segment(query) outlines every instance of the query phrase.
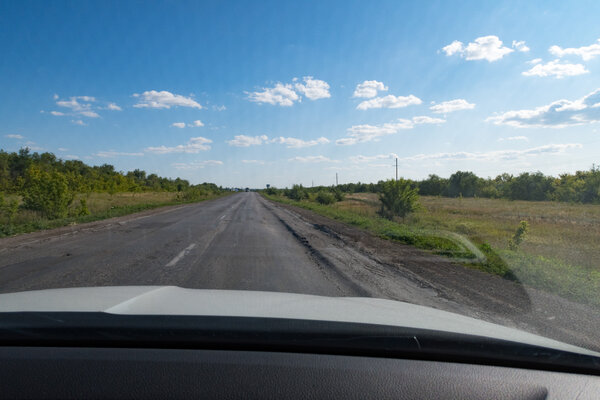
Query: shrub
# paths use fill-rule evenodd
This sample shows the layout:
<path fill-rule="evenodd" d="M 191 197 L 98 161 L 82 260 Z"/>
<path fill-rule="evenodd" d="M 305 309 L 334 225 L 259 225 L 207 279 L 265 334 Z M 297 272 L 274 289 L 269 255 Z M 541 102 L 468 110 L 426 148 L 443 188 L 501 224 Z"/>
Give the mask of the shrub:
<path fill-rule="evenodd" d="M 90 212 L 87 206 L 87 202 L 86 199 L 82 198 L 84 199 L 80 199 L 80 204 L 77 208 L 76 212 L 77 216 L 85 216 L 90 214 Z"/>
<path fill-rule="evenodd" d="M 64 218 L 67 214 L 69 206 L 73 200 L 74 194 L 69 188 L 67 180 L 63 175 L 55 171 L 47 172 L 37 167 L 32 166 L 26 171 L 24 186 L 22 192 L 24 206 L 25 208 L 42 212 L 48 219 Z"/>
<path fill-rule="evenodd" d="M 344 200 L 345 195 L 339 188 L 335 188 L 333 194 L 334 192 L 335 200 L 339 202 Z"/>
<path fill-rule="evenodd" d="M 396 181 L 390 180 L 382 182 L 379 196 L 381 203 L 381 209 L 379 213 L 384 217 L 391 220 L 394 216 L 398 216 L 404 219 L 409 214 L 418 208 L 418 189 L 412 188 L 410 182 L 403 179 L 401 179 Z"/>
<path fill-rule="evenodd" d="M 529 226 L 527 221 L 521 221 L 518 228 L 513 236 L 509 241 L 508 245 L 510 250 L 517 250 L 519 246 L 525 238 L 526 235 L 528 231 Z"/>
<path fill-rule="evenodd" d="M 319 191 L 316 197 L 316 201 L 321 204 L 326 205 L 332 204 L 336 202 L 336 198 L 334 194 L 330 192 L 324 191 Z"/>
<path fill-rule="evenodd" d="M 293 185 L 292 189 L 291 189 L 286 192 L 286 196 L 291 199 L 294 200 L 299 201 L 304 199 L 308 199 L 308 194 L 302 185 Z"/>

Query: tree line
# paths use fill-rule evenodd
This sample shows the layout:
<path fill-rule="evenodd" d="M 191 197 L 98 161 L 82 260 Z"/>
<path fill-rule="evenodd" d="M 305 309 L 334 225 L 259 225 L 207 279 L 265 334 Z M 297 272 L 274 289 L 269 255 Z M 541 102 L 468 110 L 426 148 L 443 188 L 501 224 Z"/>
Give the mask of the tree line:
<path fill-rule="evenodd" d="M 589 171 L 578 171 L 573 174 L 565 173 L 556 177 L 545 175 L 540 172 L 526 172 L 515 176 L 505 173 L 493 178 L 481 178 L 472 172 L 464 171 L 457 171 L 448 178 L 443 178 L 436 175 L 430 175 L 424 180 L 409 180 L 412 189 L 417 189 L 420 195 L 452 197 L 469 197 L 500 198 L 514 200 L 545 201 L 555 201 L 600 204 L 600 167 L 593 166 Z M 337 185 L 337 189 L 347 193 L 358 193 L 362 192 L 381 193 L 385 184 L 384 180 L 377 183 L 350 183 Z"/>
<path fill-rule="evenodd" d="M 69 207 L 78 193 L 105 193 L 114 194 L 120 192 L 179 192 L 178 198 L 182 201 L 193 201 L 211 194 L 218 194 L 224 190 L 211 182 L 193 186 L 186 180 L 178 178 L 174 179 L 166 178 L 137 169 L 126 173 L 117 170 L 111 165 L 90 166 L 79 160 L 63 160 L 48 152 L 43 153 L 31 152 L 27 148 L 14 152 L 0 151 L 0 211 L 10 216 L 15 213 L 18 207 L 38 211 L 48 218 L 52 219 L 66 216 Z M 21 196 L 22 204 L 18 205 L 15 199 L 12 203 L 6 202 L 4 194 L 16 194 Z M 80 206 L 85 212 L 85 203 Z"/>

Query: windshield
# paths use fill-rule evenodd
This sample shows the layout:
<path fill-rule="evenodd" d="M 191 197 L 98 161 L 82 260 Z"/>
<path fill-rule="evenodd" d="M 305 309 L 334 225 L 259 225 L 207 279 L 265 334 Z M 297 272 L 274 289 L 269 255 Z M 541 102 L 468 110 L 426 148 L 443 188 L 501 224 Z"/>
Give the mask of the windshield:
<path fill-rule="evenodd" d="M 221 303 L 251 313 L 263 301 L 256 291 L 361 299 L 353 310 L 352 303 L 322 303 L 311 297 L 290 297 L 298 306 L 290 315 L 272 308 L 273 316 L 299 315 L 314 319 L 332 318 L 434 329 L 469 327 L 467 332 L 491 332 L 495 329 L 433 312 L 439 310 L 600 352 L 600 131 L 600 2 L 464 2 L 232 1 L 70 2 L 0 1 L 0 312 L 26 310 L 185 313 L 208 311 L 178 304 L 179 291 L 153 291 L 143 286 L 241 291 Z M 142 295 L 152 300 L 128 309 L 129 301 Z M 391 300 L 429 308 L 398 308 L 402 305 L 373 299 Z M 33 290 L 70 288 L 78 291 L 29 292 Z M 85 291 L 92 287 L 120 287 L 112 291 Z"/>

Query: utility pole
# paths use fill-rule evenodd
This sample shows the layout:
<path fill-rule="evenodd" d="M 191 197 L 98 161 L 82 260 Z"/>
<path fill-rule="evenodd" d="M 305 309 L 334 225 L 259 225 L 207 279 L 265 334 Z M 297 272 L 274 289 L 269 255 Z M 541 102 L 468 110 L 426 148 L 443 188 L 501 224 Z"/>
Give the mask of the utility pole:
<path fill-rule="evenodd" d="M 338 173 L 336 173 L 336 186 L 338 186 Z"/>
<path fill-rule="evenodd" d="M 396 182 L 398 179 L 398 158 L 396 158 L 395 169 L 396 167 Z"/>

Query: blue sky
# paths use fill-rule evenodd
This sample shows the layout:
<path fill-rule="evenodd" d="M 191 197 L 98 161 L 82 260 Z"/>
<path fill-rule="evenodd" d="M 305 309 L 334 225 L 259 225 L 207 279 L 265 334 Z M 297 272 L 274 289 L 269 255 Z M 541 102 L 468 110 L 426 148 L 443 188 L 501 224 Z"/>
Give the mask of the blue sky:
<path fill-rule="evenodd" d="M 225 186 L 288 186 L 294 183 L 331 185 L 337 171 L 341 182 L 385 180 L 394 176 L 394 159 L 398 156 L 401 176 L 420 179 L 431 173 L 446 176 L 457 170 L 470 170 L 482 176 L 538 170 L 548 174 L 570 172 L 600 163 L 600 2 L 448 2 L 350 2 L 346 1 L 260 2 L 179 2 L 88 1 L 56 2 L 0 1 L 0 148 L 13 152 L 24 146 L 97 165 L 109 162 L 121 171 L 139 168 L 165 176 L 186 178 L 195 183 L 210 181 Z"/>

